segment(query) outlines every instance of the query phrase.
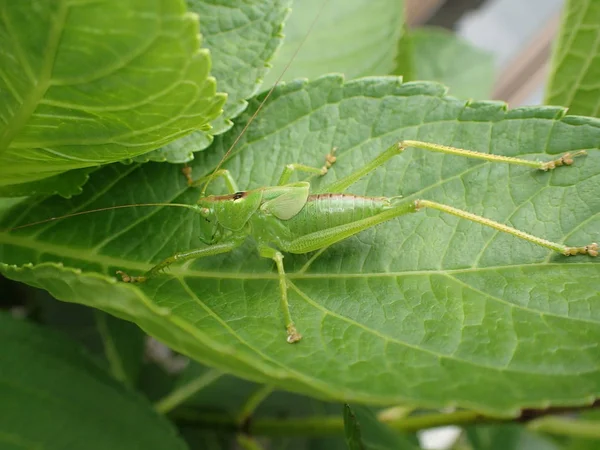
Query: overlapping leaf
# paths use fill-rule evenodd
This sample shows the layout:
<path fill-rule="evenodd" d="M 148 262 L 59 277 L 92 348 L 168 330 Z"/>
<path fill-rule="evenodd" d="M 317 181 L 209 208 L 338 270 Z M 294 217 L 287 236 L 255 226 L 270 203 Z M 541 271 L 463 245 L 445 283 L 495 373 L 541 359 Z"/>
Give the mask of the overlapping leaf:
<path fill-rule="evenodd" d="M 375 2 L 367 0 L 296 0 L 292 5 L 292 12 L 286 23 L 285 30 L 286 39 L 275 60 L 272 68 L 265 80 L 265 86 L 271 85 L 283 74 L 283 80 L 291 80 L 302 77 L 313 78 L 332 72 L 342 73 L 348 78 L 363 76 L 384 75 L 391 73 L 394 66 L 394 60 L 397 52 L 396 45 L 401 34 L 404 21 L 402 0 L 388 0 Z"/>
<path fill-rule="evenodd" d="M 310 255 L 286 255 L 292 313 L 305 338 L 293 347 L 286 343 L 278 303 L 278 283 L 271 261 L 259 258 L 251 241 L 237 252 L 173 268 L 166 274 L 139 287 L 107 279 L 118 269 L 139 273 L 172 253 L 200 246 L 197 228 L 200 218 L 190 211 L 173 208 L 136 208 L 86 215 L 1 234 L 0 260 L 9 264 L 36 264 L 26 268 L 2 267 L 7 276 L 47 289 L 59 299 L 91 305 L 134 321 L 151 334 L 200 361 L 250 379 L 325 398 L 389 404 L 406 402 L 419 405 L 459 405 L 497 414 L 515 414 L 520 407 L 586 404 L 600 394 L 600 298 L 595 281 L 600 274 L 598 261 L 586 256 L 566 258 L 518 239 L 453 217 L 426 211 L 397 219 L 330 247 L 303 272 Z M 417 139 L 499 154 L 549 160 L 566 151 L 588 149 L 588 156 L 578 159 L 574 166 L 547 172 L 409 150 L 352 187 L 352 193 L 432 199 L 474 212 L 549 239 L 579 246 L 599 240 L 600 124 L 596 119 L 566 116 L 562 108 L 540 107 L 508 110 L 498 102 L 465 103 L 445 96 L 443 87 L 428 83 L 400 83 L 396 78 L 373 78 L 344 83 L 337 77 L 326 77 L 307 84 L 293 83 L 279 88 L 226 164 L 241 187 L 254 188 L 275 183 L 285 163 L 296 162 L 319 166 L 332 147 L 338 147 L 339 158 L 324 181 L 332 181 L 359 168 L 398 139 Z M 154 201 L 194 202 L 199 192 L 188 188 L 177 167 L 150 163 L 139 167 L 111 166 L 93 174 L 85 192 L 72 201 L 52 199 L 23 205 L 6 216 L 2 228 L 67 213 L 120 204 Z M 195 176 L 202 176 L 214 167 L 239 130 L 235 128 L 194 161 Z M 52 261 L 82 269 L 84 273 L 55 266 Z"/>
<path fill-rule="evenodd" d="M 552 104 L 560 104 L 570 108 L 571 114 L 583 114 L 598 117 L 600 113 L 600 2 L 592 0 L 570 0 L 566 2 L 561 29 L 554 53 L 549 84 L 546 94 L 546 102 Z"/>
<path fill-rule="evenodd" d="M 461 98 L 485 99 L 490 97 L 495 78 L 495 70 L 492 54 L 475 47 L 448 30 L 432 27 L 427 27 L 409 31 L 402 39 L 400 43 L 401 56 L 397 58 L 397 66 L 393 73 L 404 76 L 404 81 L 425 80 L 441 82 L 449 87 L 449 94 Z"/>
<path fill-rule="evenodd" d="M 208 131 L 210 121 L 218 117 L 225 98 L 216 92 L 215 80 L 209 76 L 210 62 L 208 51 L 199 49 L 198 18 L 186 12 L 183 0 L 105 0 L 101 1 L 75 0 L 20 2 L 5 0 L 0 3 L 0 99 L 0 185 L 22 184 L 50 177 L 71 169 L 89 167 L 134 157 L 159 147 L 194 130 Z"/>
<path fill-rule="evenodd" d="M 181 163 L 192 160 L 194 152 L 205 149 L 212 141 L 212 135 L 221 134 L 232 126 L 230 120 L 243 111 L 247 105 L 246 100 L 255 94 L 267 72 L 271 59 L 282 41 L 282 25 L 288 13 L 291 0 L 275 0 L 255 2 L 240 0 L 187 0 L 188 9 L 198 14 L 201 19 L 201 31 L 204 38 L 203 46 L 211 51 L 213 65 L 211 71 L 218 81 L 218 90 L 228 94 L 223 114 L 211 123 L 213 127 L 211 135 L 200 132 L 195 132 L 168 144 L 160 149 L 137 158 L 138 161 L 165 161 Z"/>

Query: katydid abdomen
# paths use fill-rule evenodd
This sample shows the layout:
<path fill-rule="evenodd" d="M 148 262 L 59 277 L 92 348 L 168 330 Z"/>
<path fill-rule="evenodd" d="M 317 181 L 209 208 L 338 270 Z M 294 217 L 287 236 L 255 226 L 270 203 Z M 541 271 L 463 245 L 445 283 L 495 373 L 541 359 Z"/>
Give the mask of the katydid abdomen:
<path fill-rule="evenodd" d="M 286 225 L 290 229 L 291 235 L 294 239 L 316 232 L 346 224 L 374 216 L 391 207 L 390 199 L 383 197 L 366 197 L 347 194 L 333 194 L 327 193 L 323 194 L 310 195 L 304 207 L 297 215 L 286 221 Z"/>
<path fill-rule="evenodd" d="M 258 215 L 252 225 L 253 229 L 252 233 L 259 241 L 273 245 L 279 250 L 290 253 L 305 253 L 318 250 L 358 233 L 368 228 L 406 213 L 415 211 L 417 206 L 412 202 L 402 202 L 400 198 L 372 197 L 365 197 L 348 194 L 327 193 L 308 196 L 303 208 L 296 214 L 287 220 L 275 220 Z"/>

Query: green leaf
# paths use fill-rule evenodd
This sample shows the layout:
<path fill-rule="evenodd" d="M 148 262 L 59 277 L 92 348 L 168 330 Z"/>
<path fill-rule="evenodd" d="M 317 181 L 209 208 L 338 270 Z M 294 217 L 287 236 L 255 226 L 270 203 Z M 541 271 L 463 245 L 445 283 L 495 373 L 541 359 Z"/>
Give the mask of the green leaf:
<path fill-rule="evenodd" d="M 297 0 L 292 4 L 292 12 L 284 28 L 285 40 L 265 81 L 265 86 L 272 86 L 285 69 L 283 80 L 291 80 L 302 77 L 313 78 L 332 72 L 340 72 L 350 79 L 361 76 L 384 75 L 390 73 L 393 68 L 397 50 L 396 46 L 401 34 L 404 21 L 403 0 L 386 0 L 376 2 L 365 0 Z M 291 65 L 286 69 L 291 60 Z"/>
<path fill-rule="evenodd" d="M 552 59 L 550 80 L 546 93 L 546 103 L 559 104 L 569 108 L 571 113 L 599 117 L 600 113 L 600 85 L 598 81 L 600 77 L 600 2 L 593 0 L 570 0 L 566 2 L 561 28 Z"/>
<path fill-rule="evenodd" d="M 143 360 L 145 334 L 134 324 L 116 318 L 100 311 L 78 305 L 59 302 L 49 296 L 47 292 L 37 290 L 35 297 L 35 316 L 47 327 L 59 330 L 86 347 L 103 365 L 115 378 L 129 386 L 135 386 L 139 376 Z"/>
<path fill-rule="evenodd" d="M 211 51 L 213 65 L 211 71 L 218 81 L 218 90 L 228 94 L 223 115 L 211 123 L 213 127 L 211 134 L 196 132 L 170 143 L 160 149 L 137 158 L 138 162 L 153 161 L 167 161 L 173 163 L 184 163 L 192 160 L 194 152 L 205 149 L 212 141 L 212 135 L 222 134 L 232 126 L 231 119 L 240 114 L 247 106 L 246 100 L 255 94 L 267 72 L 271 60 L 283 37 L 281 33 L 282 25 L 289 11 L 290 0 L 273 0 L 258 2 L 248 2 L 244 0 L 186 0 L 189 10 L 198 13 L 201 19 L 200 25 L 204 39 L 203 46 Z"/>
<path fill-rule="evenodd" d="M 289 13 L 291 0 L 273 0 L 249 3 L 243 0 L 187 0 L 188 8 L 202 16 L 201 30 L 205 37 L 204 46 L 211 51 L 213 63 L 211 73 L 217 78 L 219 90 L 227 93 L 228 97 L 224 107 L 224 117 L 229 118 L 235 117 L 247 107 L 247 99 L 256 94 L 270 67 L 269 63 L 283 40 L 282 30 L 284 22 Z"/>
<path fill-rule="evenodd" d="M 162 366 L 155 362 L 150 362 L 143 365 L 141 371 L 137 388 L 151 401 L 154 402 L 162 398 L 170 392 L 174 387 L 176 379 L 174 375 L 168 372 Z"/>
<path fill-rule="evenodd" d="M 346 439 L 349 450 L 389 450 L 416 449 L 409 441 L 405 440 L 384 424 L 378 421 L 374 413 L 366 407 L 358 405 L 352 406 L 346 404 L 344 407 L 344 422 Z"/>
<path fill-rule="evenodd" d="M 104 355 L 109 364 L 110 370 L 114 377 L 127 385 L 132 387 L 136 385 L 141 371 L 144 348 L 144 334 L 140 332 L 139 328 L 133 324 L 98 311 L 96 314 L 96 326 L 101 337 L 103 344 Z"/>
<path fill-rule="evenodd" d="M 521 408 L 585 404 L 600 394 L 597 346 L 600 336 L 599 260 L 587 256 L 567 257 L 471 222 L 430 211 L 403 216 L 330 247 L 303 273 L 301 269 L 313 255 L 285 255 L 291 310 L 304 339 L 294 347 L 287 344 L 279 305 L 278 278 L 271 261 L 259 257 L 252 240 L 235 252 L 169 268 L 165 275 L 136 286 L 117 282 L 112 277 L 117 269 L 137 275 L 171 254 L 200 246 L 200 216 L 188 209 L 141 207 L 89 214 L 0 234 L 0 262 L 18 265 L 34 262 L 34 267 L 2 269 L 6 276 L 48 289 L 59 299 L 87 304 L 136 322 L 147 332 L 200 362 L 251 380 L 330 400 L 437 407 L 451 404 L 501 416 L 517 415 Z M 333 182 L 361 167 L 398 139 L 415 139 L 493 153 L 547 161 L 566 151 L 589 150 L 571 166 L 547 172 L 410 149 L 351 187 L 351 193 L 373 196 L 402 196 L 407 201 L 424 198 L 450 204 L 552 240 L 580 246 L 600 239 L 600 151 L 600 120 L 566 115 L 560 107 L 528 107 L 509 111 L 499 102 L 468 103 L 444 96 L 444 87 L 430 83 L 400 83 L 397 78 L 368 78 L 345 83 L 333 75 L 310 83 L 296 82 L 278 88 L 225 164 L 242 188 L 275 185 L 285 164 L 292 162 L 320 166 L 331 147 L 338 147 L 338 159 L 322 182 Z M 94 173 L 83 194 L 69 201 L 56 198 L 19 203 L 6 217 L 0 229 L 69 213 L 122 204 L 157 201 L 195 203 L 200 190 L 188 187 L 178 167 L 152 163 L 141 166 L 112 165 Z M 192 162 L 195 177 L 206 175 L 214 168 L 240 129 L 238 125 Z M 82 273 L 38 263 L 55 261 L 86 272 Z M 211 190 L 222 193 L 222 184 L 214 183 Z M 253 114 L 258 98 L 244 115 Z"/>
<path fill-rule="evenodd" d="M 89 180 L 89 173 L 97 168 L 92 167 L 72 170 L 66 172 L 39 180 L 18 184 L 0 186 L 0 196 L 5 197 L 14 197 L 40 195 L 52 195 L 56 194 L 68 199 L 73 195 L 79 195 L 82 191 L 82 186 Z"/>
<path fill-rule="evenodd" d="M 83 352 L 82 348 L 58 334 L 12 318 L 0 313 L 0 339 L 2 343 L 0 354 L 0 398 L 0 415 L 3 419 L 3 428 L 0 434 L 0 445 L 4 448 L 89 449 L 185 449 L 185 445 L 176 435 L 171 425 L 162 417 L 158 415 L 142 397 L 128 390 L 100 368 Z"/>
<path fill-rule="evenodd" d="M 412 62 L 406 56 L 397 60 L 398 65 L 393 73 L 405 76 L 405 81 L 424 80 L 438 81 L 448 86 L 450 94 L 459 98 L 469 98 L 484 99 L 490 97 L 495 79 L 495 70 L 493 58 L 491 54 L 472 45 L 451 32 L 440 28 L 430 27 L 424 27 L 409 32 L 410 39 L 406 39 L 401 42 L 401 51 L 412 52 Z"/>
<path fill-rule="evenodd" d="M 215 79 L 208 76 L 210 61 L 208 51 L 200 49 L 197 18 L 185 12 L 183 0 L 107 0 L 92 2 L 87 0 L 20 2 L 1 0 L 0 40 L 4 43 L 0 55 L 2 101 L 0 111 L 0 186 L 27 183 L 57 175 L 68 170 L 89 167 L 130 158 L 155 149 L 194 130 L 208 131 L 208 123 L 218 116 L 225 99 L 223 95 L 215 93 Z"/>

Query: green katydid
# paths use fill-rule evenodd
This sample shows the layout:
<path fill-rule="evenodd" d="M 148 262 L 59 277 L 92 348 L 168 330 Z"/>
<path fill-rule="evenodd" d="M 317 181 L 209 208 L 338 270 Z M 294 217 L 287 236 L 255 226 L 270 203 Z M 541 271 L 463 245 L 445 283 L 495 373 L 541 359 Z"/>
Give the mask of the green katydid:
<path fill-rule="evenodd" d="M 568 246 L 540 238 L 511 227 L 451 206 L 427 200 L 404 200 L 400 197 L 366 197 L 343 193 L 347 188 L 369 173 L 410 147 L 447 154 L 529 167 L 544 171 L 573 163 L 573 157 L 583 155 L 583 151 L 567 154 L 548 162 L 542 162 L 478 152 L 420 141 L 405 140 L 393 145 L 360 169 L 329 185 L 312 192 L 308 181 L 288 183 L 294 172 L 301 172 L 324 177 L 336 160 L 333 151 L 326 156 L 325 163 L 321 168 L 298 164 L 289 164 L 284 167 L 277 185 L 240 192 L 229 170 L 216 168 L 212 174 L 194 181 L 188 168 L 183 170 L 190 186 L 204 186 L 196 205 L 165 203 L 155 203 L 118 206 L 69 214 L 13 228 L 22 228 L 68 217 L 102 211 L 143 206 L 164 206 L 190 209 L 201 216 L 198 238 L 204 243 L 202 247 L 177 253 L 163 260 L 141 275 L 132 276 L 122 271 L 117 272 L 124 282 L 135 283 L 143 282 L 160 274 L 162 270 L 174 263 L 231 252 L 242 244 L 250 235 L 256 241 L 259 255 L 274 260 L 278 274 L 281 306 L 287 332 L 287 341 L 293 343 L 302 339 L 289 312 L 286 275 L 283 262 L 283 253 L 299 254 L 316 252 L 315 257 L 331 245 L 394 218 L 426 208 L 434 209 L 487 226 L 568 256 L 577 254 L 598 255 L 598 246 L 595 242 L 582 246 Z M 226 195 L 205 195 L 208 184 L 218 177 L 223 178 L 230 193 Z"/>
<path fill-rule="evenodd" d="M 325 175 L 336 159 L 333 152 L 327 155 L 325 164 L 320 168 L 297 164 L 289 164 L 284 168 L 277 186 L 263 187 L 248 191 L 239 191 L 235 181 L 228 170 L 217 170 L 207 177 L 193 181 L 189 170 L 183 170 L 190 186 L 205 185 L 197 205 L 179 205 L 191 208 L 202 216 L 199 239 L 206 245 L 200 248 L 181 252 L 165 259 L 140 276 L 131 276 L 122 271 L 118 272 L 124 282 L 143 282 L 161 273 L 163 269 L 174 263 L 230 252 L 237 248 L 250 236 L 256 240 L 260 256 L 272 259 L 276 264 L 279 280 L 281 306 L 289 344 L 302 339 L 291 316 L 288 303 L 286 276 L 283 263 L 283 253 L 301 254 L 325 249 L 333 244 L 391 219 L 426 208 L 433 208 L 498 230 L 566 255 L 586 254 L 592 256 L 598 256 L 598 245 L 594 243 L 579 247 L 571 247 L 546 240 L 480 216 L 439 203 L 427 200 L 405 201 L 398 197 L 366 197 L 342 193 L 350 186 L 364 176 L 409 147 L 485 160 L 525 166 L 547 171 L 559 166 L 572 164 L 573 157 L 584 153 L 566 154 L 551 162 L 539 162 L 478 152 L 419 141 L 405 140 L 393 145 L 359 170 L 315 192 L 310 192 L 310 184 L 306 181 L 287 183 L 294 171 Z M 208 183 L 218 176 L 224 178 L 229 195 L 205 195 Z"/>
<path fill-rule="evenodd" d="M 570 247 L 543 239 L 477 215 L 442 204 L 426 200 L 404 200 L 399 197 L 364 197 L 343 193 L 347 188 L 367 174 L 408 148 L 416 148 L 453 155 L 524 166 L 546 171 L 572 163 L 572 158 L 582 153 L 568 154 L 549 162 L 539 162 L 478 152 L 420 141 L 404 140 L 390 147 L 359 170 L 323 188 L 311 191 L 310 183 L 304 181 L 289 183 L 293 172 L 303 172 L 313 175 L 325 175 L 335 160 L 333 150 L 326 158 L 325 164 L 321 168 L 292 163 L 285 167 L 277 185 L 240 192 L 235 181 L 227 170 L 216 168 L 212 175 L 194 181 L 188 171 L 184 171 L 191 186 L 205 185 L 196 205 L 161 204 L 129 205 L 100 209 L 104 211 L 119 208 L 142 206 L 166 206 L 192 209 L 202 217 L 199 237 L 204 245 L 199 248 L 181 252 L 167 258 L 141 275 L 130 275 L 122 271 L 118 271 L 124 282 L 142 282 L 159 274 L 172 263 L 230 252 L 237 248 L 250 236 L 255 239 L 260 256 L 272 259 L 275 263 L 279 279 L 280 299 L 289 343 L 297 342 L 301 337 L 292 320 L 288 304 L 286 276 L 283 261 L 283 253 L 301 254 L 316 251 L 317 255 L 331 245 L 394 218 L 426 208 L 436 209 L 495 229 L 566 255 L 586 254 L 597 257 L 599 246 L 595 243 L 579 247 Z M 207 185 L 216 177 L 223 177 L 229 191 L 229 195 L 206 195 Z M 273 86 L 245 127 L 240 136 L 258 113 L 275 87 Z M 239 136 L 223 158 L 223 162 L 239 140 Z M 67 217 L 91 212 L 87 211 L 59 217 Z"/>

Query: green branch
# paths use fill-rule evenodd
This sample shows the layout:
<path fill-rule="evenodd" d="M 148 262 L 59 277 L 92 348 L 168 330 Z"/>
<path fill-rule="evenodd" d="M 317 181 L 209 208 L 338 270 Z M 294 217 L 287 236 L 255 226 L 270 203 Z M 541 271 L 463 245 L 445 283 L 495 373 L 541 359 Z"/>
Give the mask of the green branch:
<path fill-rule="evenodd" d="M 557 410 L 549 409 L 547 410 L 524 410 L 520 417 L 509 419 L 485 416 L 471 411 L 458 411 L 447 413 L 439 413 L 423 414 L 387 419 L 379 413 L 379 419 L 393 429 L 403 432 L 414 432 L 435 427 L 453 425 L 459 426 L 485 423 L 490 424 L 517 422 L 531 422 L 529 427 L 536 430 L 549 433 L 579 437 L 600 437 L 600 424 L 594 421 L 574 419 L 568 419 L 556 416 L 541 417 L 550 414 L 555 414 Z M 253 436 L 281 437 L 300 436 L 320 437 L 344 434 L 344 425 L 342 416 L 327 415 L 302 418 L 290 418 L 286 419 L 272 418 L 253 418 L 244 425 L 244 432 Z M 204 428 L 218 428 L 235 432 L 240 432 L 239 423 L 235 417 L 214 413 L 203 413 L 187 408 L 180 408 L 173 412 L 172 418 L 179 423 Z M 589 408 L 573 408 L 568 411 L 580 410 Z M 565 408 L 560 410 L 565 413 Z"/>

